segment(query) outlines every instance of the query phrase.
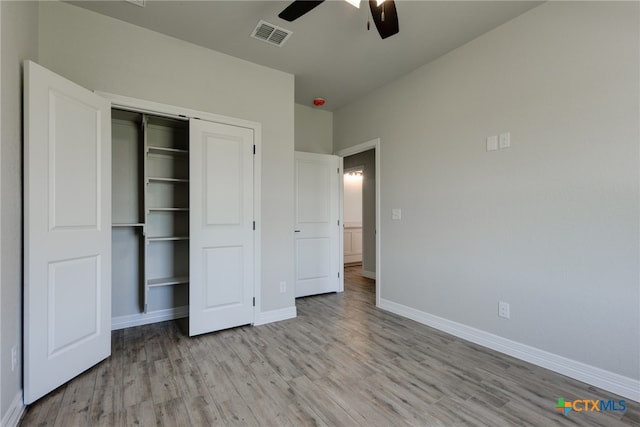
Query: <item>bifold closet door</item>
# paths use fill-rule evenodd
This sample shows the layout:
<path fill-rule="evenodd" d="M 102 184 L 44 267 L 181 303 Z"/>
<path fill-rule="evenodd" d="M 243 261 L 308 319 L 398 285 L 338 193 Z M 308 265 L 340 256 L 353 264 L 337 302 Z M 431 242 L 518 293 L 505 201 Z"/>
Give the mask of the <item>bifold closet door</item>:
<path fill-rule="evenodd" d="M 254 274 L 253 173 L 254 151 L 254 135 L 252 129 L 194 119 L 190 119 L 190 180 L 190 216 L 189 221 L 190 233 L 189 334 L 195 335 L 252 323 L 253 319 Z"/>
<path fill-rule="evenodd" d="M 32 62 L 25 62 L 25 88 L 24 219 L 24 403 L 31 403 L 110 355 L 111 333 L 111 139 L 110 102 Z"/>

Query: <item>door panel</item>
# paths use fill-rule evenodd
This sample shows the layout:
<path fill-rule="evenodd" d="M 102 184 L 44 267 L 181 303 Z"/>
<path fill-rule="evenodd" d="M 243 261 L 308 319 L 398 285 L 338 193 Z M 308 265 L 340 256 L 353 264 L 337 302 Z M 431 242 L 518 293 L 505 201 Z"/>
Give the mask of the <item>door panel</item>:
<path fill-rule="evenodd" d="M 340 225 L 338 225 L 339 215 L 339 175 L 342 159 L 337 156 L 295 152 L 295 190 L 296 222 L 295 245 L 296 267 L 296 285 L 295 296 L 299 297 L 330 292 L 340 291 L 339 266 Z"/>
<path fill-rule="evenodd" d="M 204 264 L 205 269 L 204 273 L 206 300 L 206 310 L 217 309 L 224 307 L 241 306 L 244 299 L 243 296 L 243 249 L 240 245 L 232 247 L 227 247 L 209 248 L 204 250 L 205 259 Z"/>
<path fill-rule="evenodd" d="M 252 216 L 244 219 L 243 213 L 244 178 L 245 166 L 252 165 L 251 158 L 246 159 L 244 156 L 246 148 L 241 139 L 216 136 L 210 135 L 205 141 L 202 147 L 204 167 L 203 166 L 204 184 L 205 210 L 206 226 L 242 226 L 242 222 L 247 220 L 252 221 Z M 247 143 L 253 144 L 252 139 Z M 252 179 L 252 172 L 248 178 Z"/>
<path fill-rule="evenodd" d="M 110 105 L 108 101 L 32 62 L 25 62 L 25 157 L 24 340 L 24 401 L 29 404 L 110 355 L 111 291 L 111 164 Z"/>
<path fill-rule="evenodd" d="M 254 266 L 253 195 L 253 153 L 254 135 L 251 129 L 193 119 L 190 123 L 190 250 L 189 324 L 190 336 L 252 323 L 253 319 Z"/>
<path fill-rule="evenodd" d="M 97 318 L 100 286 L 99 259 L 96 255 L 73 260 L 68 260 L 49 263 L 48 288 L 49 301 L 48 308 L 48 322 L 49 354 L 53 356 L 67 349 L 71 346 L 94 337 L 98 332 L 99 319 Z M 72 311 L 68 310 L 68 302 L 76 299 L 85 303 Z"/>
<path fill-rule="evenodd" d="M 51 91 L 49 98 L 49 117 L 50 123 L 60 124 L 61 122 L 72 126 L 50 126 L 49 152 L 50 220 L 52 229 L 61 227 L 74 228 L 97 228 L 99 223 L 98 212 L 100 189 L 99 185 L 100 159 L 99 146 L 100 140 L 96 133 L 99 129 L 99 111 L 77 99 L 71 98 L 57 91 Z"/>

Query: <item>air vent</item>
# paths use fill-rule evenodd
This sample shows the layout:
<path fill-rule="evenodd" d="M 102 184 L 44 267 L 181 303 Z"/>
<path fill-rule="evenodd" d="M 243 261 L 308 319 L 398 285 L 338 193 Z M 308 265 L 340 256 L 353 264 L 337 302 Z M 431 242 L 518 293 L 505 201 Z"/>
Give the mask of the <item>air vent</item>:
<path fill-rule="evenodd" d="M 264 21 L 261 20 L 257 25 L 253 31 L 251 37 L 258 39 L 277 46 L 280 46 L 291 36 L 292 32 Z"/>
<path fill-rule="evenodd" d="M 126 1 L 137 6 L 141 7 L 145 7 L 145 0 L 124 0 Z"/>

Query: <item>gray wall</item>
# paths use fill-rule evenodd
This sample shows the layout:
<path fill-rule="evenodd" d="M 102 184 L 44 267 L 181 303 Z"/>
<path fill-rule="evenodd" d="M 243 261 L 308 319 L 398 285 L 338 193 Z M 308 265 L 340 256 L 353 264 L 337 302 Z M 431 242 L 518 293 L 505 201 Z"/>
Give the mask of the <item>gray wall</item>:
<path fill-rule="evenodd" d="M 295 104 L 295 150 L 299 151 L 323 154 L 332 154 L 333 150 L 333 113 L 328 111 L 321 110 L 299 104 Z"/>
<path fill-rule="evenodd" d="M 1 284 L 0 337 L 1 387 L 0 420 L 6 416 L 12 402 L 22 391 L 21 345 L 22 341 L 22 183 L 22 61 L 26 59 L 36 59 L 38 54 L 38 13 L 37 4 L 28 2 L 13 2 L 1 1 L 0 5 L 2 22 L 1 27 L 1 124 L 0 165 L 1 174 L 1 217 Z M 15 370 L 11 372 L 11 350 L 12 346 L 17 346 L 19 363 Z"/>
<path fill-rule="evenodd" d="M 640 35 L 637 2 L 548 2 L 356 102 L 334 113 L 334 150 L 344 149 L 354 142 L 381 137 L 381 242 L 380 291 L 383 299 L 450 320 L 636 380 L 640 379 L 639 204 L 639 116 Z M 485 137 L 511 131 L 512 148 L 486 153 Z M 511 320 L 497 317 L 498 300 L 511 303 Z M 391 208 L 402 208 L 402 221 L 391 221 Z"/>
<path fill-rule="evenodd" d="M 294 87 L 294 79 L 292 75 L 257 65 L 91 12 L 65 3 L 43 1 L 40 5 L 39 59 L 42 65 L 87 88 L 255 121 L 262 123 L 262 267 L 261 312 L 294 307 L 293 285 L 294 275 L 292 226 L 293 219 Z M 279 281 L 289 282 L 289 293 L 279 294 Z"/>
<path fill-rule="evenodd" d="M 362 269 L 370 275 L 375 275 L 376 269 L 376 264 L 375 213 L 376 200 L 375 199 L 375 150 L 371 149 L 354 155 L 348 156 L 343 158 L 343 169 L 347 170 L 354 167 L 363 166 L 362 199 L 362 228 L 363 262 Z"/>

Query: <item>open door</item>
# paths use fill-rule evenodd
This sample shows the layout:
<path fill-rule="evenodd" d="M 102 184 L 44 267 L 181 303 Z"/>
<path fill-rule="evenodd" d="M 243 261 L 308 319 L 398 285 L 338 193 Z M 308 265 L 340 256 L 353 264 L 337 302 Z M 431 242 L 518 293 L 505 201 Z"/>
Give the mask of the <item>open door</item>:
<path fill-rule="evenodd" d="M 28 405 L 110 355 L 111 333 L 111 148 L 110 102 L 32 62 L 25 62 L 25 86 L 24 219 L 24 402 Z"/>
<path fill-rule="evenodd" d="M 342 226 L 339 222 L 340 216 L 340 192 L 342 165 L 342 160 L 339 156 L 295 152 L 295 246 L 296 268 L 295 298 L 324 293 L 341 291 L 341 259 L 340 237 Z"/>
<path fill-rule="evenodd" d="M 194 119 L 190 119 L 190 234 L 189 332 L 191 336 L 252 323 L 254 310 L 253 304 L 254 290 L 254 228 L 253 183 L 254 137 L 252 129 Z"/>

